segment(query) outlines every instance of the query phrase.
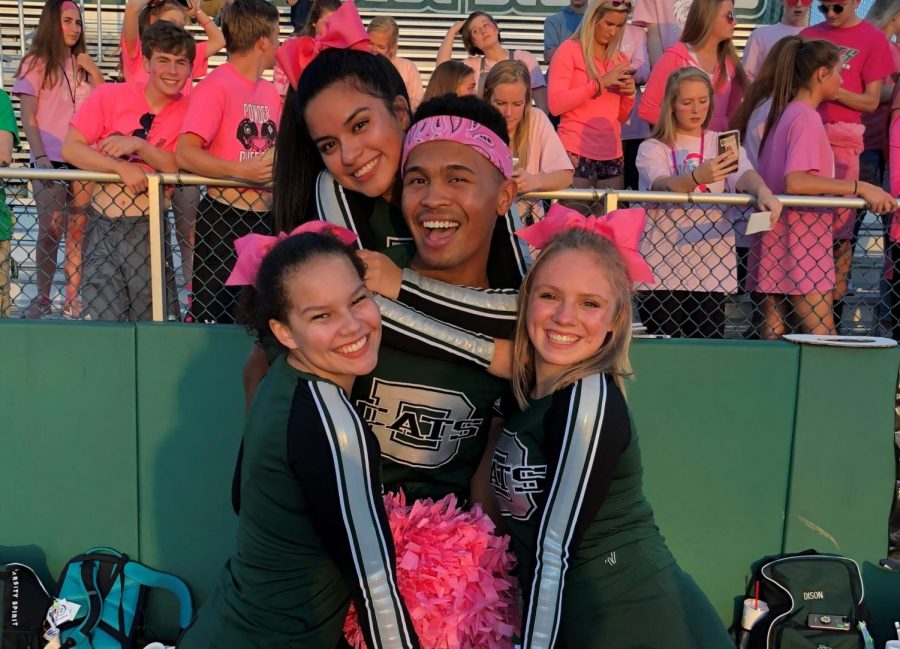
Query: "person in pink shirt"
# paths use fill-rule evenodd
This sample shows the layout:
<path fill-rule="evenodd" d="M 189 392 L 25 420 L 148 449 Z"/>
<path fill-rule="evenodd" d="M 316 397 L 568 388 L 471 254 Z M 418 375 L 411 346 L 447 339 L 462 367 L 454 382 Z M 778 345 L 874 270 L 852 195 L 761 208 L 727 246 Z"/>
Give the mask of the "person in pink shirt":
<path fill-rule="evenodd" d="M 274 150 L 282 104 L 274 85 L 261 77 L 264 71 L 273 67 L 278 46 L 278 10 L 264 0 L 236 0 L 224 10 L 222 27 L 230 60 L 212 72 L 195 88 L 176 151 L 179 167 L 211 178 L 232 178 L 258 186 L 271 182 Z M 233 323 L 236 291 L 224 285 L 235 259 L 234 240 L 252 232 L 267 233 L 271 228 L 269 209 L 271 193 L 258 187 L 241 189 L 209 187 L 201 202 L 197 220 L 192 315 L 193 321 Z"/>
<path fill-rule="evenodd" d="M 84 278 L 82 289 L 85 317 L 94 320 L 138 321 L 152 318 L 150 271 L 147 172 L 177 172 L 174 149 L 188 103 L 182 92 L 196 53 L 194 40 L 182 27 L 163 21 L 146 29 L 142 45 L 149 81 L 118 84 L 105 84 L 95 91 L 73 117 L 62 150 L 66 161 L 81 169 L 119 174 L 122 183 L 97 183 L 88 210 L 90 225 L 85 245 Z"/>
<path fill-rule="evenodd" d="M 641 253 L 652 267 L 656 282 L 653 286 L 642 285 L 635 289 L 642 291 L 638 304 L 642 321 L 650 333 L 692 338 L 721 338 L 724 334 L 726 296 L 737 290 L 733 226 L 725 206 L 710 204 L 688 208 L 668 204 L 648 208 Z M 641 191 L 736 193 L 748 193 L 755 196 L 758 209 L 771 211 L 773 220 L 778 220 L 782 205 L 750 165 L 743 148 L 718 155 L 718 133 L 710 127 L 714 99 L 712 83 L 705 72 L 696 68 L 685 68 L 675 72 L 667 83 L 662 112 L 648 139 L 639 148 L 637 161 Z"/>
<path fill-rule="evenodd" d="M 623 28 L 632 4 L 627 0 L 592 0 L 579 27 L 570 39 L 565 40 L 556 51 L 549 69 L 549 104 L 552 114 L 560 116 L 558 134 L 575 168 L 574 187 L 624 189 L 624 160 L 620 127 L 631 115 L 636 87 L 634 77 L 635 69 L 620 50 Z"/>
<path fill-rule="evenodd" d="M 659 118 L 662 100 L 668 79 L 673 72 L 683 67 L 697 67 L 709 75 L 714 87 L 715 111 L 710 125 L 712 129 L 722 131 L 727 130 L 731 116 L 735 113 L 748 84 L 732 40 L 736 22 L 733 0 L 694 0 L 689 11 L 680 42 L 667 49 L 653 67 L 638 108 L 638 116 L 651 124 L 655 124 Z"/>
<path fill-rule="evenodd" d="M 795 195 L 855 194 L 863 198 L 877 211 L 885 211 L 893 201 L 890 196 L 874 185 L 834 178 L 834 159 L 825 129 L 816 110 L 823 101 L 833 100 L 840 92 L 842 57 L 837 47 L 825 41 L 804 41 L 799 37 L 790 37 L 782 50 L 774 82 L 775 89 L 759 153 L 760 174 L 774 191 Z M 787 209 L 769 231 L 751 235 L 752 246 L 748 267 L 748 290 L 765 294 L 761 302 L 765 318 L 760 337 L 773 339 L 792 331 L 814 334 L 834 334 L 836 329 L 831 302 L 835 278 L 832 238 L 833 210 Z"/>
<path fill-rule="evenodd" d="M 495 63 L 505 60 L 519 60 L 525 64 L 530 74 L 532 95 L 536 106 L 545 112 L 548 112 L 547 83 L 537 60 L 531 53 L 524 50 L 506 50 L 501 43 L 501 32 L 498 24 L 492 16 L 482 11 L 474 11 L 465 21 L 459 21 L 452 26 L 444 38 L 438 52 L 437 59 L 438 64 L 451 60 L 454 41 L 457 35 L 461 35 L 464 47 L 470 56 L 463 62 L 474 71 L 476 76 L 478 97 L 483 95 L 484 81 L 490 69 Z"/>
<path fill-rule="evenodd" d="M 862 113 L 874 111 L 879 105 L 882 83 L 893 71 L 893 60 L 887 39 L 879 29 L 859 18 L 855 12 L 861 0 L 823 2 L 819 7 L 827 21 L 801 31 L 801 36 L 807 40 L 822 39 L 833 43 L 841 49 L 843 62 L 841 75 L 842 83 L 840 90 L 833 100 L 823 101 L 818 107 L 835 159 L 835 178 L 854 181 L 859 179 L 859 157 L 864 148 Z M 852 261 L 852 242 L 856 228 L 857 214 L 855 210 L 843 209 L 836 212 L 834 223 L 835 287 L 833 293 L 835 325 L 839 330 L 843 309 L 843 299 L 846 292 Z"/>
<path fill-rule="evenodd" d="M 679 41 L 681 34 L 686 22 L 692 0 L 637 0 L 632 21 L 635 25 L 646 28 L 649 54 L 651 66 L 655 66 L 657 62 L 665 51 Z"/>
<path fill-rule="evenodd" d="M 760 26 L 753 30 L 745 46 L 742 62 L 743 67 L 749 81 L 755 80 L 760 74 L 764 59 L 775 44 L 783 38 L 799 34 L 808 24 L 812 0 L 781 0 L 783 14 L 780 22 L 772 25 Z"/>
<path fill-rule="evenodd" d="M 128 0 L 125 8 L 121 41 L 121 65 L 125 82 L 147 82 L 148 76 L 143 64 L 141 39 L 144 29 L 161 19 L 183 27 L 192 18 L 204 31 L 208 40 L 197 43 L 197 52 L 191 73 L 186 82 L 184 93 L 189 95 L 193 88 L 193 80 L 205 77 L 208 70 L 208 59 L 222 50 L 224 46 L 224 37 L 212 18 L 205 14 L 200 7 L 201 0 L 165 0 L 157 3 L 150 0 Z M 182 186 L 175 189 L 172 199 L 176 235 L 181 255 L 181 265 L 185 284 L 189 293 L 191 292 L 193 268 L 194 230 L 201 189 L 196 186 Z"/>
<path fill-rule="evenodd" d="M 647 47 L 647 35 L 644 28 L 631 24 L 626 24 L 624 28 L 620 50 L 628 59 L 631 66 L 635 71 L 634 78 L 636 86 L 635 99 L 631 114 L 626 122 L 622 126 L 622 135 L 624 162 L 624 187 L 630 189 L 636 189 L 638 185 L 638 175 L 635 162 L 640 143 L 648 137 L 650 130 L 649 125 L 637 115 L 638 102 L 641 96 L 641 87 L 647 82 L 650 72 L 650 62 Z"/>
<path fill-rule="evenodd" d="M 20 100 L 20 113 L 24 132 L 29 143 L 32 166 L 39 169 L 66 168 L 61 150 L 69 119 L 92 91 L 93 87 L 103 83 L 103 75 L 86 50 L 81 12 L 76 4 L 66 0 L 50 0 L 44 6 L 29 53 L 21 61 L 12 91 Z M 82 244 L 86 223 L 83 210 L 88 195 L 84 184 L 32 181 L 38 219 L 37 245 L 35 254 L 37 293 L 22 315 L 29 319 L 38 319 L 51 313 L 50 293 L 53 277 L 56 272 L 58 248 L 64 229 L 66 233 L 64 267 L 66 277 L 65 300 L 63 306 L 63 317 L 78 318 L 81 311 L 78 294 L 81 280 Z"/>
<path fill-rule="evenodd" d="M 402 77 L 408 93 L 411 111 L 415 111 L 423 99 L 424 89 L 418 69 L 412 61 L 397 56 L 397 52 L 399 40 L 399 26 L 395 20 L 388 16 L 378 16 L 371 21 L 367 29 L 369 35 L 371 48 L 373 52 L 384 56 L 392 62 Z"/>
<path fill-rule="evenodd" d="M 502 114 L 506 122 L 514 165 L 512 178 L 516 181 L 518 195 L 536 191 L 552 191 L 569 187 L 572 183 L 574 168 L 562 143 L 545 113 L 532 107 L 529 74 L 527 69 L 520 61 L 501 61 L 492 68 L 485 81 L 484 98 Z M 544 217 L 542 201 L 520 199 L 517 204 L 520 217 L 524 223 L 529 224 Z"/>

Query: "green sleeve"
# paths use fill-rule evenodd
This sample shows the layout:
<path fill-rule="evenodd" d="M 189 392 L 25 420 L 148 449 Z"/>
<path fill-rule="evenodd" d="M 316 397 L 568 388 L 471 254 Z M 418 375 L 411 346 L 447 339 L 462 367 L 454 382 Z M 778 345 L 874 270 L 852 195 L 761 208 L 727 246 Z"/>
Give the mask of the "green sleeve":
<path fill-rule="evenodd" d="M 18 126 L 10 97 L 6 92 L 0 89 L 0 131 L 6 131 L 12 133 L 14 137 L 14 146 L 19 146 Z"/>

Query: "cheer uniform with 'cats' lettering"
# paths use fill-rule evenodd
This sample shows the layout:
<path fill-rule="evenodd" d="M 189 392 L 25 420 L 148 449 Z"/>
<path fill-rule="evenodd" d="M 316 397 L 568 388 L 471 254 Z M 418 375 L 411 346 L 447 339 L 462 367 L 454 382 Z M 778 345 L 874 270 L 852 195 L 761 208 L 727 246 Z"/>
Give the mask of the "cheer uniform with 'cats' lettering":
<path fill-rule="evenodd" d="M 526 410 L 512 413 L 495 448 L 491 469 L 491 483 L 520 563 L 519 576 L 524 598 L 522 649 L 549 649 L 553 647 L 620 649 L 641 646 L 661 646 L 725 649 L 733 645 L 714 610 L 692 579 L 678 568 L 654 522 L 651 507 L 643 495 L 640 451 L 624 397 L 610 377 L 596 373 L 546 397 L 531 400 Z"/>

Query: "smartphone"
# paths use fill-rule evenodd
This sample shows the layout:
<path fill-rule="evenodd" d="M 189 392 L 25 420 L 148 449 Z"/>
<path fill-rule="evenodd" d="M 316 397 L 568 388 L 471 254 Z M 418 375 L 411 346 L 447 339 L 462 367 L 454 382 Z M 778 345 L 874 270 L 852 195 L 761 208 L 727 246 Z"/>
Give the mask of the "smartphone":
<path fill-rule="evenodd" d="M 512 157 L 512 165 L 514 170 L 519 169 L 520 162 L 520 158 L 518 157 Z"/>
<path fill-rule="evenodd" d="M 740 132 L 735 130 L 723 132 L 718 134 L 717 145 L 717 155 L 720 156 L 727 152 L 731 151 L 739 156 L 740 146 Z M 738 167 L 737 160 L 731 170 L 732 171 L 736 171 Z"/>
<path fill-rule="evenodd" d="M 807 622 L 809 628 L 814 629 L 836 631 L 851 631 L 850 623 L 847 617 L 843 616 L 820 614 L 809 614 Z"/>
<path fill-rule="evenodd" d="M 627 76 L 633 76 L 636 74 L 637 70 L 633 68 L 623 70 L 623 74 Z"/>

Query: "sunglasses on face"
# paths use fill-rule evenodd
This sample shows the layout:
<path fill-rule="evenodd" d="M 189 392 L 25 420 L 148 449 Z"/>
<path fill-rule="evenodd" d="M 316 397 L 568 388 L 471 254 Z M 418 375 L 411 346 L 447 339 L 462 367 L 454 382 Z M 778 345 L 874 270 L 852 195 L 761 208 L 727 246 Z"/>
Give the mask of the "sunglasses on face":
<path fill-rule="evenodd" d="M 735 24 L 736 20 L 734 13 L 730 11 L 725 14 L 724 14 L 723 18 L 730 24 Z"/>
<path fill-rule="evenodd" d="M 840 15 L 844 10 L 844 4 L 821 4 L 817 7 L 822 14 L 827 16 L 831 11 L 836 15 Z"/>

